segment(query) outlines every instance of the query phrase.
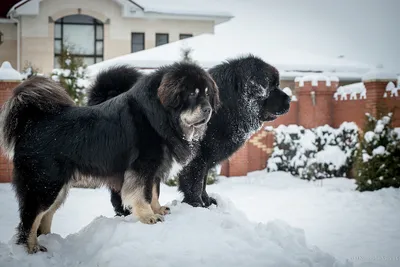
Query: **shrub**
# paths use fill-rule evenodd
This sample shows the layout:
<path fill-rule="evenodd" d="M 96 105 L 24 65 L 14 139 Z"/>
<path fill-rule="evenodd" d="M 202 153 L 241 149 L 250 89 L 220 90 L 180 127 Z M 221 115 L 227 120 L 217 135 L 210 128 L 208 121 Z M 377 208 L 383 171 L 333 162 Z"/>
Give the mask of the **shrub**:
<path fill-rule="evenodd" d="M 367 118 L 363 137 L 361 140 L 359 147 L 355 156 L 356 160 L 356 170 L 357 190 L 362 191 L 371 191 L 389 187 L 400 188 L 400 139 L 399 135 L 391 125 L 392 117 L 392 113 L 391 113 L 379 119 L 377 119 L 366 113 Z"/>
<path fill-rule="evenodd" d="M 275 129 L 275 137 L 274 150 L 268 161 L 267 167 L 267 171 L 285 171 L 301 178 L 310 180 L 334 177 L 347 177 L 353 162 L 353 157 L 358 139 L 358 127 L 353 123 L 344 122 L 337 130 L 326 125 L 312 129 L 305 129 L 301 126 L 294 125 L 284 126 L 282 125 Z"/>
<path fill-rule="evenodd" d="M 86 67 L 84 63 L 82 58 L 75 56 L 70 53 L 72 50 L 71 46 L 65 45 L 64 46 L 58 59 L 58 61 L 60 68 L 58 69 L 54 69 L 51 76 L 54 81 L 60 82 L 77 105 L 83 105 L 86 101 L 86 92 L 85 90 L 88 85 L 88 77 L 86 73 Z"/>
<path fill-rule="evenodd" d="M 213 184 L 217 182 L 218 171 L 217 168 L 219 167 L 215 167 L 211 169 L 207 175 L 207 179 L 206 181 L 207 185 Z M 165 181 L 165 183 L 166 185 L 171 186 L 177 186 L 179 182 L 177 177 L 172 177 Z"/>

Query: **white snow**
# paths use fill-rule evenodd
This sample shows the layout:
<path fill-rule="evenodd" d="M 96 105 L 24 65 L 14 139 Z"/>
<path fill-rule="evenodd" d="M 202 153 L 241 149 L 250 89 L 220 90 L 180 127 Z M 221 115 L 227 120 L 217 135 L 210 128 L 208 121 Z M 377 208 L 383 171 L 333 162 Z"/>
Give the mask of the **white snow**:
<path fill-rule="evenodd" d="M 285 88 L 281 90 L 289 96 L 292 96 L 293 95 L 292 91 L 289 87 L 285 87 Z"/>
<path fill-rule="evenodd" d="M 20 73 L 14 69 L 13 68 L 10 63 L 11 62 L 5 61 L 4 61 L 1 66 L 0 69 L 0 81 L 21 81 L 22 79 L 22 77 Z"/>
<path fill-rule="evenodd" d="M 360 83 L 355 83 L 338 87 L 333 97 L 337 100 L 348 100 L 348 95 L 350 96 L 350 100 L 365 99 L 366 99 L 366 88 L 364 83 L 362 82 L 358 82 Z"/>
<path fill-rule="evenodd" d="M 312 86 L 318 86 L 318 82 L 320 81 L 324 81 L 326 84 L 326 86 L 331 86 L 331 82 L 338 82 L 339 80 L 339 78 L 335 76 L 330 76 L 330 77 L 320 74 L 315 74 L 313 75 L 307 75 L 296 79 L 296 81 L 299 81 L 299 85 L 302 86 L 304 86 L 304 82 L 310 81 L 312 82 Z"/>
<path fill-rule="evenodd" d="M 13 244 L 11 239 L 18 221 L 17 205 L 10 185 L 0 183 L 0 266 L 14 267 L 81 266 L 214 266 L 319 266 L 351 266 L 351 260 L 355 267 L 377 266 L 382 267 L 397 267 L 400 232 L 398 208 L 400 204 L 400 190 L 391 188 L 362 193 L 355 191 L 354 181 L 342 178 L 328 179 L 322 182 L 307 182 L 281 172 L 267 174 L 263 170 L 244 177 L 221 179 L 220 183 L 208 187 L 210 194 L 219 199 L 220 207 L 208 209 L 193 208 L 175 201 L 181 199 L 175 188 L 162 186 L 160 203 L 171 203 L 172 214 L 168 215 L 165 222 L 154 225 L 142 225 L 132 216 L 121 218 L 114 217 L 107 189 L 72 189 L 65 204 L 55 215 L 53 234 L 40 237 L 40 242 L 48 247 L 50 252 L 27 256 L 22 248 Z"/>
<path fill-rule="evenodd" d="M 390 81 L 394 81 L 397 79 L 397 75 L 394 73 L 388 72 L 382 69 L 375 69 L 377 70 L 372 70 L 364 75 L 362 78 L 362 81 L 370 81 L 379 80 L 384 81 L 388 80 Z"/>
<path fill-rule="evenodd" d="M 345 152 L 340 149 L 339 146 L 327 146 L 321 151 L 316 153 L 315 158 L 317 162 L 322 163 L 330 164 L 331 163 L 333 164 L 335 168 L 339 168 L 346 164 L 347 157 L 345 153 Z"/>
<path fill-rule="evenodd" d="M 386 151 L 386 150 L 384 146 L 380 146 L 376 148 L 372 151 L 372 153 L 374 156 L 377 155 L 383 155 Z"/>
<path fill-rule="evenodd" d="M 369 131 L 364 134 L 364 138 L 367 143 L 369 143 L 374 139 L 375 135 L 376 134 L 372 131 Z"/>

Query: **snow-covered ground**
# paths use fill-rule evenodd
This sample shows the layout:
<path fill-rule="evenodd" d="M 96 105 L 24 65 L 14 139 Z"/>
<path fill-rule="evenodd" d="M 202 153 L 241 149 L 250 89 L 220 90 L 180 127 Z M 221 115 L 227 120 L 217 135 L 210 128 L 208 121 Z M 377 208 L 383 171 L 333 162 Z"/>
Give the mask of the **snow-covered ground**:
<path fill-rule="evenodd" d="M 50 252 L 27 256 L 22 248 L 13 244 L 14 229 L 18 221 L 17 204 L 9 184 L 0 184 L 0 267 L 89 266 L 236 266 L 322 266 L 354 266 L 359 267 L 382 266 L 400 266 L 400 190 L 391 188 L 372 192 L 358 193 L 352 180 L 341 178 L 312 182 L 297 179 L 286 173 L 268 173 L 261 171 L 252 173 L 247 177 L 221 179 L 219 183 L 208 187 L 210 192 L 219 199 L 220 206 L 209 209 L 193 208 L 179 202 L 181 197 L 174 188 L 162 186 L 160 203 L 170 203 L 173 213 L 167 216 L 165 222 L 154 225 L 142 225 L 132 216 L 121 218 L 114 217 L 107 189 L 72 189 L 65 204 L 55 215 L 52 234 L 40 237 L 40 242 L 48 248 Z"/>

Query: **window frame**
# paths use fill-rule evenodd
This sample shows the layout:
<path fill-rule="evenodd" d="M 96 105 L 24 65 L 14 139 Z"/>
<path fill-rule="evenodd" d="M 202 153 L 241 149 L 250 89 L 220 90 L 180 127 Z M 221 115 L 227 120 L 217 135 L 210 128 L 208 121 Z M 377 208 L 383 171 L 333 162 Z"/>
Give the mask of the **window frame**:
<path fill-rule="evenodd" d="M 183 40 L 188 38 L 192 38 L 193 36 L 193 34 L 189 33 L 180 33 L 179 36 L 179 40 Z M 184 38 L 182 38 L 182 36 L 187 36 Z"/>
<path fill-rule="evenodd" d="M 54 35 L 54 58 L 61 56 L 61 53 L 57 53 L 55 50 L 55 45 L 56 41 L 61 41 L 61 52 L 63 51 L 64 45 L 64 25 L 93 25 L 94 29 L 94 39 L 93 43 L 94 49 L 94 54 L 72 54 L 73 56 L 83 58 L 93 58 L 94 64 L 104 61 L 104 24 L 100 21 L 93 17 L 87 15 L 75 14 L 72 15 L 68 15 L 63 17 L 59 19 L 54 22 L 54 32 L 55 30 L 57 25 L 61 25 L 60 33 L 61 37 L 56 37 L 55 32 Z M 92 23 L 78 22 L 65 22 L 64 19 L 69 16 L 77 16 L 75 15 L 85 16 L 91 19 Z M 102 42 L 102 49 L 101 54 L 97 53 L 97 48 L 96 46 L 98 42 Z M 100 26 L 102 30 L 102 37 L 98 39 L 97 32 L 97 27 Z M 98 57 L 100 60 L 98 61 Z"/>
<path fill-rule="evenodd" d="M 145 46 L 145 32 L 132 32 L 131 35 L 131 53 L 134 53 L 142 51 L 146 49 Z M 133 40 L 133 36 L 135 35 L 140 35 L 142 36 L 143 48 L 142 50 L 134 51 L 133 48 L 134 43 Z"/>
<path fill-rule="evenodd" d="M 169 33 L 156 33 L 155 38 L 155 47 L 156 47 L 170 43 L 169 42 Z M 158 37 L 160 36 L 166 36 L 167 38 L 167 42 L 163 44 L 157 45 L 157 37 Z"/>

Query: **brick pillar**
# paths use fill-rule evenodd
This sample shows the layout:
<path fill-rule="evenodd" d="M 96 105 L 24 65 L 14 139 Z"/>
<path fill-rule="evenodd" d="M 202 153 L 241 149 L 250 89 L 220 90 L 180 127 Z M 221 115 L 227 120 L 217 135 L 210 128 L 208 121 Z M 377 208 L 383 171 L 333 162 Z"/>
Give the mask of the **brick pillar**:
<path fill-rule="evenodd" d="M 227 160 L 222 163 L 221 175 L 228 176 L 226 177 L 237 176 L 246 176 L 248 172 L 248 144 L 247 142 L 236 152 Z"/>
<path fill-rule="evenodd" d="M 306 128 L 311 128 L 327 124 L 332 126 L 333 120 L 333 95 L 338 85 L 339 81 L 337 77 L 328 77 L 320 75 L 318 76 L 307 76 L 300 78 L 296 78 L 296 90 L 298 93 L 298 123 Z"/>
<path fill-rule="evenodd" d="M 0 105 L 3 105 L 11 95 L 13 90 L 21 81 L 21 77 L 19 73 L 15 70 L 14 70 L 9 62 L 4 62 L 0 68 Z M 12 174 L 12 164 L 1 152 L 0 157 L 0 182 L 10 182 Z"/>
<path fill-rule="evenodd" d="M 386 73 L 379 69 L 377 69 L 366 74 L 362 79 L 364 84 L 366 88 L 366 103 L 365 107 L 367 112 L 376 117 L 379 113 L 379 111 L 385 111 L 385 106 L 384 95 L 386 88 L 387 84 L 390 82 L 396 83 L 397 78 L 395 74 Z"/>

